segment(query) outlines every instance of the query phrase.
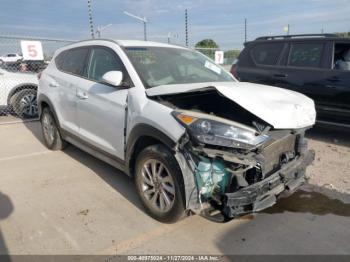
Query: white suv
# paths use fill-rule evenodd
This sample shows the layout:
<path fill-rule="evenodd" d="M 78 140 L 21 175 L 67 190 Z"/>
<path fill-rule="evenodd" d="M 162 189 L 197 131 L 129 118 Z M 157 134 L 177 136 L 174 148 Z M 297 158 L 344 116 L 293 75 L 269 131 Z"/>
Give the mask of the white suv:
<path fill-rule="evenodd" d="M 4 68 L 0 68 L 0 113 L 14 113 L 18 116 L 22 118 L 35 118 L 38 116 L 37 101 L 36 102 L 38 81 L 36 74 L 32 73 L 26 73 L 10 71 L 11 67 L 6 69 Z"/>
<path fill-rule="evenodd" d="M 295 191 L 305 180 L 305 169 L 313 160 L 315 152 L 308 150 L 304 136 L 305 130 L 313 126 L 315 122 L 314 102 L 302 94 L 274 87 L 239 82 L 227 72 L 204 55 L 182 47 L 152 42 L 102 40 L 98 39 L 79 42 L 59 49 L 50 64 L 41 75 L 38 92 L 38 104 L 44 138 L 48 148 L 54 150 L 63 149 L 68 142 L 116 167 L 135 179 L 137 192 L 147 212 L 153 217 L 164 222 L 174 222 L 191 211 L 215 220 L 223 221 L 250 212 L 256 212 L 274 204 L 281 193 Z"/>

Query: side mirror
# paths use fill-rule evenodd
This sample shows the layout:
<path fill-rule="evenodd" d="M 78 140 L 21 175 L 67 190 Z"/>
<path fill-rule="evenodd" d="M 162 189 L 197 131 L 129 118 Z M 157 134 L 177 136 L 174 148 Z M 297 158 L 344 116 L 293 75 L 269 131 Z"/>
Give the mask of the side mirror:
<path fill-rule="evenodd" d="M 122 82 L 123 78 L 123 73 L 120 71 L 110 71 L 106 73 L 102 76 L 103 83 L 104 82 L 111 85 L 116 86 L 120 86 Z"/>

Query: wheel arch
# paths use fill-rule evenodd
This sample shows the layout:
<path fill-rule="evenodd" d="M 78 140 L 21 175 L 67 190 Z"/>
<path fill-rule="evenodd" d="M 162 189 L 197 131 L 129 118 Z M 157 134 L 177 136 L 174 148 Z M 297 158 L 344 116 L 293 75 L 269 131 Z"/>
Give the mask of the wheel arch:
<path fill-rule="evenodd" d="M 12 88 L 8 95 L 7 102 L 8 105 L 10 105 L 11 98 L 14 96 L 12 95 L 14 95 L 22 90 L 27 89 L 36 90 L 37 92 L 38 87 L 39 86 L 33 83 L 22 83 Z"/>
<path fill-rule="evenodd" d="M 176 144 L 172 139 L 161 131 L 147 124 L 137 124 L 131 131 L 126 144 L 125 158 L 126 162 L 126 168 L 130 176 L 134 176 L 134 171 L 136 159 L 139 153 L 145 148 L 151 145 L 158 144 L 162 144 L 172 151 L 174 151 Z"/>
<path fill-rule="evenodd" d="M 50 100 L 47 96 L 43 94 L 39 94 L 38 99 L 37 97 L 38 109 L 39 119 L 41 119 L 42 112 L 45 107 L 49 107 L 59 128 L 60 128 L 60 123 L 58 118 L 54 107 Z"/>

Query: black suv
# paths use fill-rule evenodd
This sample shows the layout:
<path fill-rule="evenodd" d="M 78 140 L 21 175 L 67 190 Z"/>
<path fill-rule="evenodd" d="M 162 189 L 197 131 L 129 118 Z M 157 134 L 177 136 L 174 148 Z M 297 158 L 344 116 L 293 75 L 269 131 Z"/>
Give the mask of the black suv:
<path fill-rule="evenodd" d="M 350 38 L 343 38 L 333 34 L 315 34 L 311 35 L 297 35 L 260 37 L 253 41 L 245 43 L 245 47 L 234 64 L 231 69 L 231 73 L 242 81 L 245 81 L 276 86 L 300 92 L 314 99 L 316 106 L 318 123 L 337 125 L 346 127 L 350 127 Z"/>

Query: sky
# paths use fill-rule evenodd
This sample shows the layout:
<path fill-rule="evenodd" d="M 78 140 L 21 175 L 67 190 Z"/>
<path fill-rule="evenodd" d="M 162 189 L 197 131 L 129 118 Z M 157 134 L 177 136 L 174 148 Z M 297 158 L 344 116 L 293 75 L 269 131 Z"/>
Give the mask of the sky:
<path fill-rule="evenodd" d="M 184 10 L 188 8 L 189 45 L 194 46 L 196 42 L 206 38 L 212 38 L 223 50 L 234 49 L 241 49 L 244 41 L 244 19 L 247 18 L 247 33 L 248 41 L 260 36 L 285 34 L 283 27 L 290 24 L 290 34 L 318 33 L 322 31 L 326 33 L 350 31 L 350 0 L 195 0 L 177 0 L 91 0 L 92 4 L 93 19 L 95 27 L 113 24 L 101 33 L 103 38 L 126 39 L 143 39 L 143 27 L 142 23 L 124 14 L 123 11 L 127 11 L 136 15 L 147 17 L 149 21 L 147 28 L 148 40 L 166 42 L 168 33 L 172 35 L 171 42 L 178 44 L 185 44 L 185 27 Z M 90 38 L 87 0 L 1 0 L 0 21 L 0 35 L 13 35 L 43 37 L 78 40 Z"/>

